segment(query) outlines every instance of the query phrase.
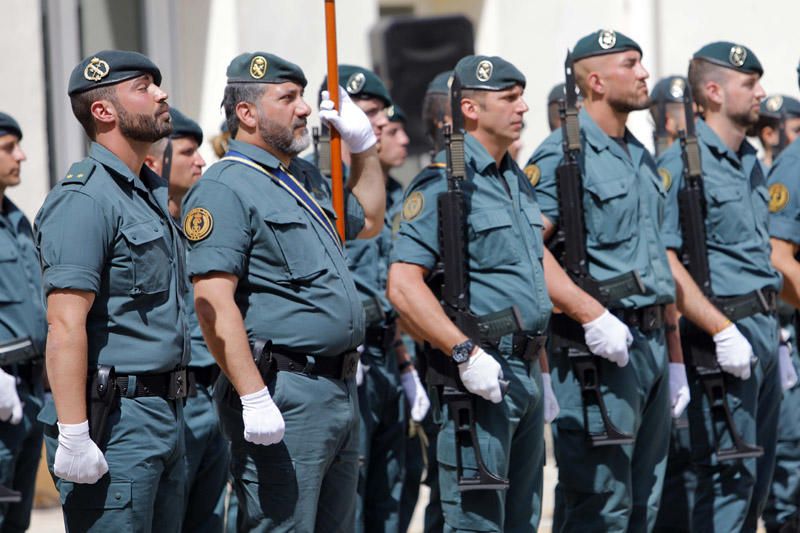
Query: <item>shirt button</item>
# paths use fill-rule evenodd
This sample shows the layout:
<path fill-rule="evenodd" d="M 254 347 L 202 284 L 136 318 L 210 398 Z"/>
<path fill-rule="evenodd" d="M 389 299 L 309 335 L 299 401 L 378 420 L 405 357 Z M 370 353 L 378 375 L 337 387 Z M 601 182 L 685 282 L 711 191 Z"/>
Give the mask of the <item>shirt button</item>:
<path fill-rule="evenodd" d="M 116 500 L 120 500 L 122 498 L 122 494 L 120 492 L 116 492 L 114 496 L 114 497 Z"/>

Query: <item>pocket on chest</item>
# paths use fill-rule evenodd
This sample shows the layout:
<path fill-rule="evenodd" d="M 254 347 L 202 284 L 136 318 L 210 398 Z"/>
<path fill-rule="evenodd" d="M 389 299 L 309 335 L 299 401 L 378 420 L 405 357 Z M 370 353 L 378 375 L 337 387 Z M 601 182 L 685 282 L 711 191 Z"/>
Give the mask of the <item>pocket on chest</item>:
<path fill-rule="evenodd" d="M 745 199 L 744 192 L 741 186 L 715 187 L 708 190 L 708 236 L 712 241 L 725 244 L 731 244 L 745 241 L 753 237 L 755 229 L 754 214 Z"/>
<path fill-rule="evenodd" d="M 304 218 L 300 213 L 285 211 L 277 211 L 263 216 L 264 221 L 269 231 L 275 240 L 277 251 L 281 255 L 284 264 L 283 275 L 288 280 L 298 282 L 310 281 L 322 274 L 326 270 L 324 258 L 325 251 L 309 221 Z"/>
<path fill-rule="evenodd" d="M 634 185 L 629 179 L 612 179 L 601 181 L 590 181 L 585 184 L 585 188 L 588 193 L 585 200 L 586 223 L 589 237 L 603 244 L 611 244 L 621 242 L 631 238 L 637 228 L 637 213 L 638 201 Z M 571 216 L 568 212 L 560 216 Z"/>
<path fill-rule="evenodd" d="M 127 245 L 132 274 L 132 281 L 129 291 L 131 295 L 154 294 L 168 290 L 171 276 L 171 262 L 177 259 L 172 257 L 171 250 L 167 243 L 168 235 L 165 235 L 166 230 L 157 220 L 131 223 L 120 230 Z"/>
<path fill-rule="evenodd" d="M 480 268 L 490 269 L 505 264 L 514 264 L 520 262 L 520 257 L 518 248 L 519 244 L 512 223 L 511 216 L 507 211 L 500 209 L 492 209 L 469 214 L 468 219 L 469 254 L 472 261 Z"/>

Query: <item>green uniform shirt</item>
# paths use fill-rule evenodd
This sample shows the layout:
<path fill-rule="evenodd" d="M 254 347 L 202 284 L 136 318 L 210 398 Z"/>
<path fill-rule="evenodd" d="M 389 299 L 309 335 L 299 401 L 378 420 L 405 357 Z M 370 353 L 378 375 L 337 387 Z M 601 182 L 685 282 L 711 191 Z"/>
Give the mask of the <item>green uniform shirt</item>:
<path fill-rule="evenodd" d="M 30 337 L 38 353 L 44 353 L 47 326 L 42 300 L 41 275 L 35 249 L 31 226 L 22 212 L 6 196 L 0 204 L 0 342 L 22 337 Z"/>
<path fill-rule="evenodd" d="M 800 138 L 783 150 L 769 171 L 768 182 L 770 198 L 769 209 L 769 236 L 800 245 Z"/>
<path fill-rule="evenodd" d="M 520 312 L 523 330 L 542 331 L 546 328 L 552 307 L 545 285 L 542 262 L 543 253 L 542 222 L 535 191 L 514 161 L 506 154 L 499 168 L 483 146 L 469 133 L 465 138 L 467 177 L 463 186 L 468 212 L 468 267 L 470 306 L 473 313 L 483 315 L 516 305 Z M 421 173 L 407 190 L 399 229 L 392 252 L 392 262 L 413 263 L 432 271 L 440 259 L 437 198 L 439 194 L 447 190 L 446 174 L 441 165 L 432 165 Z"/>
<path fill-rule="evenodd" d="M 757 289 L 771 287 L 777 290 L 781 284 L 781 276 L 771 265 L 768 226 L 768 192 L 762 167 L 757 158 L 755 148 L 745 140 L 737 154 L 730 150 L 703 120 L 697 120 L 697 134 L 701 155 L 704 192 L 707 212 L 705 222 L 706 240 L 713 293 L 718 296 L 742 295 Z M 659 159 L 660 172 L 669 174 L 673 183 L 669 191 L 663 233 L 666 246 L 678 250 L 682 245 L 678 200 L 678 193 L 684 185 L 682 175 L 683 165 L 679 143 L 675 143 Z"/>
<path fill-rule="evenodd" d="M 71 289 L 95 293 L 95 300 L 87 316 L 88 356 L 90 369 L 98 364 L 113 365 L 119 374 L 130 374 L 168 371 L 189 361 L 189 339 L 185 308 L 186 279 L 183 240 L 167 209 L 167 183 L 145 166 L 137 177 L 124 163 L 105 147 L 93 142 L 87 159 L 73 165 L 67 177 L 58 183 L 48 195 L 35 220 L 36 242 L 40 260 L 45 296 L 55 289 Z"/>
<path fill-rule="evenodd" d="M 653 158 L 640 142 L 627 130 L 625 134 L 626 151 L 619 143 L 603 132 L 583 108 L 579 114 L 582 147 L 580 165 L 583 175 L 583 200 L 589 273 L 600 281 L 634 270 L 638 272 L 645 286 L 645 292 L 620 299 L 624 307 L 640 307 L 674 302 L 674 283 L 660 232 L 665 205 L 666 191 L 657 173 Z M 527 164 L 537 166 L 540 179 L 536 185 L 536 191 L 542 211 L 553 224 L 558 224 L 560 217 L 556 171 L 563 158 L 561 129 L 552 133 L 535 151 Z"/>
<path fill-rule="evenodd" d="M 210 232 L 195 241 L 190 240 L 189 273 L 192 277 L 213 272 L 225 272 L 239 277 L 235 296 L 250 339 L 269 339 L 278 347 L 312 355 L 333 356 L 362 344 L 364 333 L 364 312 L 341 247 L 303 205 L 274 179 L 242 162 L 223 160 L 212 165 L 188 193 L 183 203 L 184 219 L 196 209 L 206 210 L 213 221 Z M 329 185 L 313 165 L 295 157 L 287 169 L 317 201 L 330 219 L 336 219 L 331 206 Z M 241 154 L 263 168 L 274 173 L 281 165 L 273 155 L 253 145 L 232 140 L 228 148 Z M 363 211 L 354 195 L 348 195 L 347 216 L 348 236 L 354 237 L 364 227 Z"/>

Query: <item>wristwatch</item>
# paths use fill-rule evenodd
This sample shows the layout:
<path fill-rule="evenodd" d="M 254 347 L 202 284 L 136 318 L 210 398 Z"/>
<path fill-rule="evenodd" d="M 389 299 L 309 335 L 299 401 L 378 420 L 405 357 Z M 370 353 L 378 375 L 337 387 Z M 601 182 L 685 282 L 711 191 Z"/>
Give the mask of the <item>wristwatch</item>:
<path fill-rule="evenodd" d="M 451 357 L 454 362 L 459 365 L 468 361 L 471 353 L 476 345 L 470 340 L 468 339 L 462 343 L 456 345 L 452 348 L 451 353 Z"/>

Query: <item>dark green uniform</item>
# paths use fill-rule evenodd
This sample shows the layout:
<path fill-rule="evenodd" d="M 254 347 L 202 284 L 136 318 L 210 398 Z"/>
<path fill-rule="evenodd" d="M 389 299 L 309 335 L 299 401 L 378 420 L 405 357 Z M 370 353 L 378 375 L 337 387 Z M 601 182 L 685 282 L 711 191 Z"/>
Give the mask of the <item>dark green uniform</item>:
<path fill-rule="evenodd" d="M 541 515 L 542 472 L 544 457 L 542 384 L 539 364 L 512 354 L 511 335 L 506 335 L 493 347 L 487 345 L 487 352 L 499 362 L 511 388 L 499 405 L 476 397 L 477 430 L 482 453 L 489 470 L 510 480 L 508 491 L 482 491 L 460 492 L 457 487 L 454 425 L 445 408 L 437 445 L 442 506 L 446 530 L 489 531 L 528 531 L 537 529 Z M 506 308 L 512 303 L 517 304 L 526 332 L 541 332 L 546 328 L 551 308 L 544 281 L 542 262 L 542 222 L 534 191 L 527 178 L 507 154 L 499 166 L 475 138 L 467 134 L 465 142 L 467 178 L 464 188 L 470 208 L 467 222 L 469 239 L 469 288 L 472 312 L 480 316 Z M 432 271 L 439 259 L 437 196 L 447 188 L 444 172 L 439 165 L 424 170 L 407 189 L 404 212 L 392 254 L 392 262 L 413 263 Z M 475 474 L 474 454 L 465 452 L 465 475 Z"/>
<path fill-rule="evenodd" d="M 622 368 L 604 359 L 599 359 L 603 396 L 613 424 L 622 431 L 637 437 L 634 445 L 592 447 L 587 443 L 586 430 L 595 432 L 603 428 L 598 409 L 589 411 L 589 428 L 584 426 L 581 392 L 570 361 L 551 352 L 553 387 L 560 406 L 560 413 L 552 426 L 559 472 L 558 490 L 563 498 L 563 522 L 554 525 L 568 531 L 584 528 L 612 531 L 644 530 L 653 528 L 660 498 L 668 447 L 670 421 L 667 352 L 663 328 L 648 331 L 632 325 L 633 343 L 629 348 L 630 362 Z M 583 201 L 586 222 L 589 271 L 599 281 L 636 269 L 645 285 L 645 292 L 621 299 L 624 309 L 666 305 L 674 300 L 674 287 L 660 231 L 666 193 L 651 156 L 633 135 L 626 131 L 624 139 L 616 140 L 605 134 L 583 108 L 579 114 L 582 141 Z M 550 135 L 531 157 L 528 165 L 536 165 L 540 177 L 536 189 L 544 215 L 556 225 L 567 214 L 559 211 L 556 169 L 563 159 L 561 130 Z"/>
<path fill-rule="evenodd" d="M 189 363 L 189 337 L 185 309 L 186 276 L 181 232 L 167 212 L 167 183 L 146 167 L 137 176 L 106 148 L 94 142 L 86 159 L 73 165 L 66 177 L 50 192 L 36 219 L 36 235 L 45 295 L 60 288 L 92 292 L 96 297 L 87 317 L 88 361 L 90 371 L 101 365 L 114 366 L 119 377 L 128 376 L 128 386 L 121 393 L 120 407 L 109 416 L 104 453 L 110 472 L 95 484 L 78 484 L 56 479 L 62 502 L 66 527 L 74 531 L 150 531 L 153 527 L 173 531 L 180 528 L 185 484 L 183 401 L 139 394 L 142 389 L 135 384 L 139 375 L 170 372 Z M 58 436 L 56 409 L 52 399 L 47 401 L 38 418 L 44 423 L 49 465 L 52 471 Z"/>
<path fill-rule="evenodd" d="M 29 338 L 33 345 L 25 359 L 3 367 L 4 371 L 17 378 L 17 393 L 23 405 L 23 419 L 17 424 L 0 421 L 0 484 L 21 492 L 23 499 L 19 504 L 0 504 L 0 531 L 24 531 L 29 529 L 35 482 L 42 447 L 42 425 L 35 419 L 43 403 L 41 372 L 47 327 L 42 300 L 41 278 L 30 224 L 24 215 L 9 198 L 5 197 L 0 204 L 0 344 L 16 339 Z"/>

